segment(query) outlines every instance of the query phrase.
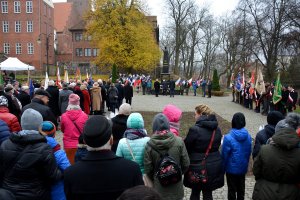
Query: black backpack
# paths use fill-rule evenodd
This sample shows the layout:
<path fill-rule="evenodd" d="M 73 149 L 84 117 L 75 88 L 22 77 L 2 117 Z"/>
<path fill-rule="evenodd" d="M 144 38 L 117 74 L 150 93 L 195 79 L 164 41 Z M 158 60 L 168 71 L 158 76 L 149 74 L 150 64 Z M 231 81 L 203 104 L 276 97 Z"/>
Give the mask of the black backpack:
<path fill-rule="evenodd" d="M 168 153 L 168 151 L 165 155 L 160 152 L 152 145 L 148 142 L 148 145 L 160 155 L 160 159 L 156 165 L 155 168 L 154 174 L 157 178 L 162 186 L 168 186 L 176 183 L 182 180 L 182 173 L 180 165 L 178 165 L 177 161 L 171 156 Z"/>

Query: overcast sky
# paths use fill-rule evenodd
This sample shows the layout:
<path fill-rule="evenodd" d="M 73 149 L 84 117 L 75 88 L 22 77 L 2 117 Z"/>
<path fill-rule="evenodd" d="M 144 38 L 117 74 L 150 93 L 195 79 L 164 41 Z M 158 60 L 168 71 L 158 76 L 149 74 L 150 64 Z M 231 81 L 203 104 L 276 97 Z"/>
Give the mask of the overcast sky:
<path fill-rule="evenodd" d="M 216 16 L 220 16 L 226 14 L 226 13 L 231 11 L 236 7 L 239 0 L 196 0 L 196 1 L 200 6 L 203 5 L 209 5 L 210 7 L 210 12 Z M 164 17 L 164 12 L 165 8 L 163 4 L 164 0 L 143 0 L 148 3 L 150 11 L 150 15 L 154 15 L 158 17 L 158 24 L 159 24 L 161 28 L 165 23 Z M 52 0 L 54 3 L 59 2 L 66 2 L 66 0 Z"/>

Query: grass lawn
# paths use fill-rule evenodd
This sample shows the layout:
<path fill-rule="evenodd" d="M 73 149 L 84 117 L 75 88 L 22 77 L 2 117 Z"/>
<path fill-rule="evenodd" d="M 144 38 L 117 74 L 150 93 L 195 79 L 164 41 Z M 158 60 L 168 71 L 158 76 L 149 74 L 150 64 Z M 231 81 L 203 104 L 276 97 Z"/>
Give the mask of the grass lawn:
<path fill-rule="evenodd" d="M 300 115 L 300 106 L 297 106 L 296 110 L 293 112 L 299 113 Z"/>
<path fill-rule="evenodd" d="M 193 126 L 195 124 L 194 113 L 195 112 L 183 112 L 181 121 L 180 122 L 180 136 L 184 138 L 188 132 L 189 128 Z M 145 128 L 150 136 L 152 133 L 152 122 L 155 115 L 159 113 L 157 112 L 146 112 L 140 111 L 142 112 L 139 112 L 143 117 L 144 118 Z M 217 116 L 219 126 L 222 132 L 222 134 L 226 134 L 230 129 L 231 127 L 231 123 L 230 123 L 218 115 Z"/>

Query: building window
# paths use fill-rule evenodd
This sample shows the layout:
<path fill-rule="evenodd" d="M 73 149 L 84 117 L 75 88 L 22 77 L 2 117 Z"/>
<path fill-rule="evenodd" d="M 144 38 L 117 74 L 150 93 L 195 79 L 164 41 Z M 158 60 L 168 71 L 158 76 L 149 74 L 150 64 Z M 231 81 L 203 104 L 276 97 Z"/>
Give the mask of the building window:
<path fill-rule="evenodd" d="M 28 54 L 34 54 L 34 48 L 33 43 L 27 43 L 27 46 Z"/>
<path fill-rule="evenodd" d="M 86 42 L 87 41 L 91 41 L 92 39 L 92 37 L 93 36 L 89 35 L 85 37 Z"/>
<path fill-rule="evenodd" d="M 7 21 L 2 21 L 3 32 L 6 33 L 10 32 L 9 31 L 9 22 Z"/>
<path fill-rule="evenodd" d="M 8 2 L 6 1 L 1 1 L 1 9 L 2 13 L 8 13 Z"/>
<path fill-rule="evenodd" d="M 10 52 L 10 47 L 9 43 L 4 43 L 4 54 L 9 54 Z"/>
<path fill-rule="evenodd" d="M 97 48 L 93 49 L 93 56 L 95 57 L 99 55 L 99 49 L 95 49 Z"/>
<path fill-rule="evenodd" d="M 87 57 L 91 56 L 91 49 L 90 48 L 86 48 L 85 51 L 84 55 Z"/>
<path fill-rule="evenodd" d="M 82 48 L 76 48 L 76 56 L 83 56 L 83 52 Z"/>
<path fill-rule="evenodd" d="M 33 21 L 27 21 L 27 32 L 33 32 Z"/>
<path fill-rule="evenodd" d="M 75 40 L 77 41 L 81 41 L 83 36 L 82 33 L 75 33 Z"/>
<path fill-rule="evenodd" d="M 14 1 L 14 13 L 20 13 L 21 11 L 20 5 L 20 1 Z"/>
<path fill-rule="evenodd" d="M 15 21 L 15 31 L 16 33 L 20 33 L 21 31 L 21 22 L 19 21 Z"/>
<path fill-rule="evenodd" d="M 33 8 L 32 1 L 26 1 L 26 13 L 32 13 L 33 12 Z"/>
<path fill-rule="evenodd" d="M 22 54 L 22 48 L 21 43 L 16 43 L 16 54 Z"/>

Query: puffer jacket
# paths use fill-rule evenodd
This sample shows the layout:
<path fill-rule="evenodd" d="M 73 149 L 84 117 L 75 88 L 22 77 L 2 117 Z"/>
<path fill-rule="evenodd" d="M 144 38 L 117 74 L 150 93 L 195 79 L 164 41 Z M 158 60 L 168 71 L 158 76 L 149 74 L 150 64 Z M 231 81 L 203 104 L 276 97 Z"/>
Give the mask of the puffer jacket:
<path fill-rule="evenodd" d="M 254 159 L 258 154 L 261 147 L 261 145 L 265 145 L 267 142 L 267 140 L 273 136 L 275 132 L 275 126 L 271 125 L 266 125 L 263 129 L 258 132 L 255 138 L 255 142 L 252 154 L 253 158 Z"/>
<path fill-rule="evenodd" d="M 180 166 L 183 174 L 185 173 L 190 163 L 188 155 L 183 141 L 181 138 L 174 136 L 174 134 L 170 132 L 166 134 L 162 135 L 154 134 L 151 138 L 149 142 L 159 150 L 163 154 L 167 153 L 175 159 Z M 160 155 L 148 145 L 146 145 L 145 149 L 144 162 L 144 166 L 145 172 L 154 182 L 154 187 L 161 195 L 164 200 L 179 200 L 183 199 L 184 194 L 183 185 L 182 181 L 167 187 L 162 186 L 154 175 L 155 170 L 155 166 L 160 159 Z"/>
<path fill-rule="evenodd" d="M 2 120 L 0 120 L 0 145 L 10 136 L 10 132 L 9 128 L 6 123 Z"/>
<path fill-rule="evenodd" d="M 138 164 L 139 164 L 142 174 L 144 174 L 144 153 L 145 147 L 147 143 L 150 139 L 149 137 L 143 137 L 145 138 L 134 139 L 136 140 L 131 140 L 124 138 L 120 140 L 117 148 L 116 155 L 122 157 L 126 158 L 126 159 L 134 161 Z M 131 154 L 128 146 L 126 140 L 127 140 L 133 153 L 134 159 L 133 158 Z"/>
<path fill-rule="evenodd" d="M 180 109 L 173 105 L 167 105 L 163 110 L 162 114 L 163 113 L 169 120 L 170 124 L 170 131 L 177 136 L 179 136 L 179 126 L 180 126 L 179 122 L 181 118 L 182 114 L 182 111 Z M 177 127 L 177 128 L 175 127 L 176 125 Z"/>
<path fill-rule="evenodd" d="M 188 152 L 191 164 L 200 164 L 205 155 L 205 153 L 209 145 L 212 136 L 213 130 L 216 130 L 213 142 L 210 151 L 206 160 L 206 166 L 208 177 L 208 182 L 205 184 L 192 185 L 184 178 L 184 183 L 186 187 L 192 188 L 196 188 L 200 190 L 207 190 L 212 191 L 216 189 L 224 186 L 224 172 L 222 164 L 222 159 L 219 150 L 221 143 L 222 136 L 221 131 L 218 127 L 218 123 L 215 115 L 210 115 L 206 116 L 200 116 L 196 122 L 195 126 L 191 127 L 184 141 Z"/>
<path fill-rule="evenodd" d="M 14 115 L 10 113 L 9 114 L 9 109 L 7 107 L 1 106 L 0 109 L 0 120 L 2 120 L 6 123 L 9 128 L 10 132 L 19 132 L 21 129 L 21 127 L 19 123 L 18 118 Z"/>
<path fill-rule="evenodd" d="M 70 163 L 64 151 L 60 149 L 59 145 L 55 139 L 51 137 L 46 137 L 47 141 L 47 143 L 53 150 L 54 155 L 58 166 L 61 171 L 64 172 L 64 170 L 70 166 Z M 60 180 L 53 185 L 51 189 L 51 196 L 52 200 L 65 200 L 66 198 L 64 190 L 64 184 L 63 180 Z"/>
<path fill-rule="evenodd" d="M 297 135 L 294 129 L 290 128 L 283 128 L 275 133 L 270 144 L 264 145 L 262 147 L 254 162 L 253 171 L 256 181 L 253 193 L 253 200 L 300 200 L 300 191 L 299 187 L 300 179 L 300 149 L 298 146 L 300 139 Z"/>
<path fill-rule="evenodd" d="M 68 111 L 62 115 L 61 120 L 61 129 L 63 133 L 63 142 L 64 148 L 77 148 L 78 143 L 78 139 L 80 135 L 83 131 L 83 128 L 88 118 L 88 116 L 81 110 L 70 110 Z M 76 123 L 77 127 L 76 127 L 74 123 Z"/>
<path fill-rule="evenodd" d="M 64 89 L 60 91 L 59 94 L 59 101 L 58 103 L 60 111 L 61 114 L 65 113 L 67 108 L 70 94 L 74 93 L 72 91 L 67 89 Z"/>
<path fill-rule="evenodd" d="M 62 174 L 57 165 L 51 148 L 46 142 L 46 138 L 38 133 L 37 131 L 29 131 L 22 131 L 17 134 L 11 134 L 9 138 L 3 142 L 0 148 L 0 180 L 2 183 L 2 187 L 12 192 L 16 197 L 16 199 L 25 200 L 51 200 L 50 189 L 51 185 L 55 182 L 61 180 Z M 19 158 L 16 157 L 23 153 Z"/>
<path fill-rule="evenodd" d="M 239 129 L 234 129 L 233 127 L 227 135 L 226 134 L 223 141 L 222 152 L 222 156 L 224 168 L 226 173 L 240 175 L 246 174 L 247 172 L 249 159 L 251 154 L 251 137 L 248 132 L 245 128 Z"/>
<path fill-rule="evenodd" d="M 129 116 L 121 114 L 118 114 L 118 115 L 111 119 L 112 123 L 112 130 L 113 140 L 112 151 L 116 152 L 116 150 L 118 146 L 119 140 L 123 138 L 124 132 L 126 131 L 127 127 L 127 120 Z"/>

